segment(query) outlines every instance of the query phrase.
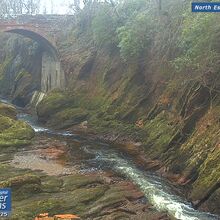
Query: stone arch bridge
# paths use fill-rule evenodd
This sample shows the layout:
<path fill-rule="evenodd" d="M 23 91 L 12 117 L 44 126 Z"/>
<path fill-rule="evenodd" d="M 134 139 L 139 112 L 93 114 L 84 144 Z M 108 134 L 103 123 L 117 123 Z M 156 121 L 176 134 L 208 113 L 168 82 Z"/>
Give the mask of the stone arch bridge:
<path fill-rule="evenodd" d="M 35 16 L 27 15 L 18 15 L 20 16 L 15 16 L 8 18 L 4 18 L 0 19 L 0 32 L 6 32 L 18 34 L 22 35 L 26 37 L 30 38 L 35 41 L 40 45 L 43 50 L 42 56 L 41 79 L 41 92 L 47 92 L 53 89 L 57 88 L 61 88 L 61 89 L 65 87 L 65 76 L 61 65 L 59 51 L 57 45 L 57 33 L 61 31 L 60 28 L 61 25 L 59 23 L 69 19 L 72 16 L 60 15 L 33 15 Z"/>

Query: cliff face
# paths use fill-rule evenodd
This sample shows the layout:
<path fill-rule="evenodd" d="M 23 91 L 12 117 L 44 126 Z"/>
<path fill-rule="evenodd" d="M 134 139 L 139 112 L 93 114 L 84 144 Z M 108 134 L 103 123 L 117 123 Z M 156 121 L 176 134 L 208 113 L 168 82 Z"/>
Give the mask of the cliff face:
<path fill-rule="evenodd" d="M 142 143 L 140 148 L 144 150 L 146 158 L 161 162 L 154 169 L 164 168 L 165 172 L 173 174 L 172 180 L 181 185 L 186 187 L 189 199 L 205 209 L 220 213 L 219 206 L 216 202 L 216 198 L 219 198 L 219 184 L 220 178 L 219 167 L 220 161 L 219 138 L 219 96 L 216 92 L 211 93 L 209 88 L 205 86 L 198 79 L 192 79 L 192 74 L 176 74 L 171 65 L 165 61 L 159 61 L 154 56 L 154 50 L 148 56 L 145 62 L 123 62 L 116 51 L 100 50 L 96 51 L 84 47 L 71 51 L 72 55 L 62 56 L 68 83 L 67 90 L 62 92 L 57 90 L 49 93 L 37 107 L 39 119 L 48 125 L 58 128 L 68 128 L 86 121 L 86 126 L 89 130 L 95 131 L 106 139 L 120 143 L 126 143 L 131 140 Z"/>

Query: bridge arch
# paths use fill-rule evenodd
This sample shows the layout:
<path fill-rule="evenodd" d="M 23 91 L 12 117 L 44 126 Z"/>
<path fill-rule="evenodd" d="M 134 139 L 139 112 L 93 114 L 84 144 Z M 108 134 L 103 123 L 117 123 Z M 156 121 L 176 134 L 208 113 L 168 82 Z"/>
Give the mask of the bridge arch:
<path fill-rule="evenodd" d="M 26 27 L 20 27 L 20 25 L 19 25 L 12 27 L 6 27 L 2 29 L 1 30 L 1 31 L 9 33 L 13 33 L 18 34 L 31 39 L 35 41 L 41 46 L 42 50 L 42 57 L 41 78 L 41 91 L 43 92 L 47 92 L 53 89 L 59 88 L 61 89 L 65 87 L 65 76 L 60 62 L 58 50 L 56 48 L 55 42 L 49 39 L 45 33 L 37 27 L 37 30 L 33 30 Z"/>
<path fill-rule="evenodd" d="M 27 37 L 35 41 L 41 45 L 43 50 L 51 52 L 51 56 L 52 54 L 56 60 L 57 59 L 58 61 L 59 57 L 58 52 L 54 44 L 49 41 L 44 35 L 39 33 L 32 30 L 17 28 L 13 28 L 9 29 L 3 30 L 4 32 L 13 33 L 21 35 L 25 37 Z"/>

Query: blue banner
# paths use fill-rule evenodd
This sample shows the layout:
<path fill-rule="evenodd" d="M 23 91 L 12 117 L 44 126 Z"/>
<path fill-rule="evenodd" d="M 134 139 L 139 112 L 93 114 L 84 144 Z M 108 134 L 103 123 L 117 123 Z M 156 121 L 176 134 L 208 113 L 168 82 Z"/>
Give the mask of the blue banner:
<path fill-rule="evenodd" d="M 220 2 L 193 2 L 192 5 L 192 12 L 220 12 Z"/>
<path fill-rule="evenodd" d="M 7 189 L 7 188 L 5 189 L 0 189 L 0 218 L 3 217 L 8 217 L 10 215 L 11 209 L 11 189 Z"/>

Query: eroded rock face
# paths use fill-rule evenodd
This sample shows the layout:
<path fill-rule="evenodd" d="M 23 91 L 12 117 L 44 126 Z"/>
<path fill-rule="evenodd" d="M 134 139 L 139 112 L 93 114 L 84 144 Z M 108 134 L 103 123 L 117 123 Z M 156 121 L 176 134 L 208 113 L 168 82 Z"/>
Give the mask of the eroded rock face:
<path fill-rule="evenodd" d="M 33 83 L 33 78 L 31 74 L 27 72 L 24 69 L 20 71 L 15 80 L 15 83 L 14 88 L 12 92 L 13 96 L 12 99 L 14 104 L 18 106 L 24 107 L 25 106 L 29 103 L 31 95 L 33 91 L 33 87 L 32 89 Z"/>
<path fill-rule="evenodd" d="M 203 208 L 205 210 L 210 211 L 214 213 L 219 213 L 220 202 L 219 198 L 220 196 L 220 192 L 219 188 L 218 188 L 208 195 L 209 197 L 208 196 L 202 205 L 201 203 L 201 208 Z"/>
<path fill-rule="evenodd" d="M 68 92 L 57 91 L 49 93 L 38 107 L 37 111 L 40 120 L 53 127 L 75 129 L 78 123 L 77 130 L 83 121 L 87 121 L 85 132 L 93 132 L 98 133 L 97 137 L 107 141 L 120 143 L 120 144 L 132 142 L 141 143 L 137 148 L 137 152 L 141 152 L 142 159 L 137 164 L 143 163 L 145 167 L 161 173 L 177 184 L 187 187 L 187 193 L 188 199 L 200 205 L 209 198 L 219 185 L 219 166 L 220 162 L 218 149 L 219 141 L 219 101 L 210 96 L 209 89 L 197 80 L 193 81 L 181 75 L 165 78 L 163 73 L 149 63 L 140 72 L 140 66 L 136 63 L 122 64 L 116 54 L 112 57 L 109 53 L 101 51 L 95 55 L 88 48 L 75 51 L 71 65 L 67 65 L 65 70 L 68 77 Z M 92 61 L 88 73 L 80 77 L 80 73 L 87 67 L 86 60 Z M 161 64 L 164 71 L 170 68 Z M 220 213 L 217 206 L 215 212 Z M 212 109 L 209 108 L 212 101 Z M 63 57 L 65 62 L 69 62 Z"/>

